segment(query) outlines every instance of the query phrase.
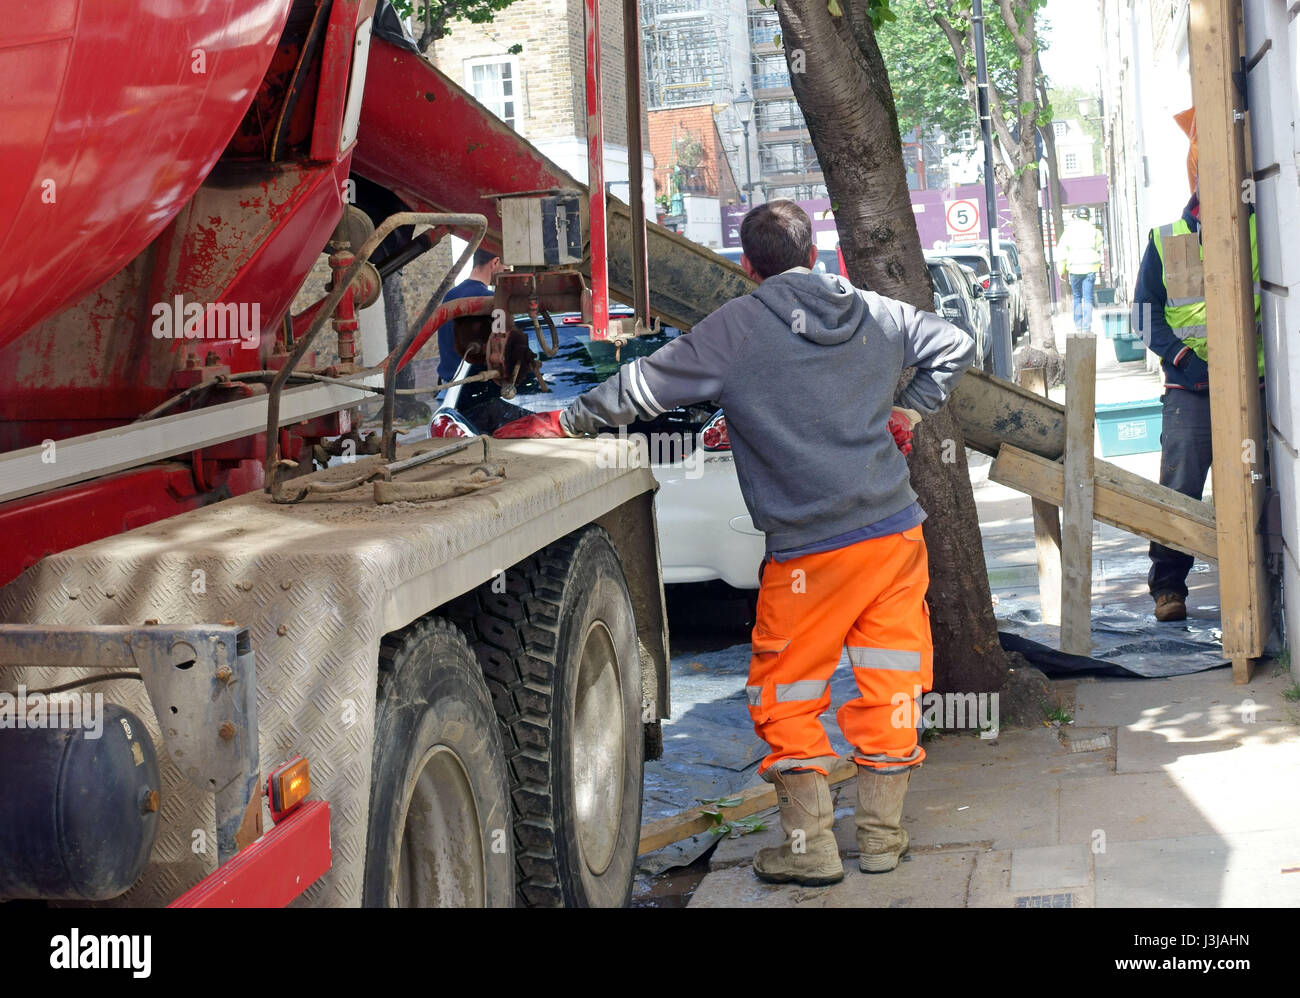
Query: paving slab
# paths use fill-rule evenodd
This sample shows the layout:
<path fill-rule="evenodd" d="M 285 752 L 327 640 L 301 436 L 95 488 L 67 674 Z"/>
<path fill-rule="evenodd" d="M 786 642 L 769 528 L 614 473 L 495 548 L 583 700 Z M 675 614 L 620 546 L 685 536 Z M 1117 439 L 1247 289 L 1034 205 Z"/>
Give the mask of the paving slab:
<path fill-rule="evenodd" d="M 1046 779 L 1004 787 L 977 787 L 961 789 L 909 790 L 904 807 L 903 824 L 915 844 L 921 846 L 947 846 L 960 843 L 981 843 L 997 849 L 1060 843 L 1059 827 L 1061 780 Z"/>
<path fill-rule="evenodd" d="M 1033 886 L 1018 888 L 1012 886 L 1013 857 L 1023 850 L 990 850 L 976 854 L 975 866 L 968 884 L 966 908 L 1012 908 L 1049 907 L 1094 908 L 1094 891 L 1090 882 L 1078 885 L 1049 887 Z"/>
<path fill-rule="evenodd" d="M 1063 784 L 1060 793 L 1060 842 L 1129 841 L 1163 838 L 1176 834 L 1190 837 L 1285 828 L 1300 829 L 1300 801 L 1294 791 L 1300 772 L 1293 766 L 1271 768 L 1264 764 L 1257 766 L 1233 765 L 1207 767 L 1181 776 L 1171 772 L 1127 774 Z M 1295 837 L 1300 844 L 1300 830 Z"/>
<path fill-rule="evenodd" d="M 1053 889 L 1084 886 L 1091 882 L 1091 859 L 1088 846 L 1080 843 L 1013 849 L 1009 885 L 1011 889 L 1020 893 L 1050 893 Z"/>
<path fill-rule="evenodd" d="M 1113 842 L 1105 852 L 1094 856 L 1096 897 L 1098 907 L 1300 907 L 1300 838 L 1293 827 L 1281 830 L 1155 839 L 1138 842 Z"/>
<path fill-rule="evenodd" d="M 1199 756 L 1226 755 L 1240 750 L 1276 746 L 1283 748 L 1283 755 L 1300 759 L 1300 711 L 1282 695 L 1290 685 L 1290 676 L 1283 670 L 1270 668 L 1269 673 L 1255 677 L 1249 685 L 1231 686 L 1227 671 L 1221 670 L 1180 677 L 1139 681 L 1115 680 L 1081 683 L 1076 690 L 1076 718 L 1080 723 L 1117 725 L 1117 773 L 1154 772 Z"/>
<path fill-rule="evenodd" d="M 1184 703 L 1197 705 L 1218 704 L 1240 707 L 1247 698 L 1255 703 L 1257 717 L 1297 720 L 1296 705 L 1285 700 L 1282 695 L 1294 682 L 1286 670 L 1277 665 L 1265 663 L 1246 685 L 1233 685 L 1229 669 L 1212 670 L 1176 677 L 1148 679 L 1095 678 L 1081 681 L 1076 690 L 1076 719 L 1078 723 L 1106 725 L 1134 723 L 1147 711 Z"/>
<path fill-rule="evenodd" d="M 1232 717 L 1218 722 L 1194 711 L 1177 716 L 1170 716 L 1154 724 L 1119 728 L 1117 734 L 1116 773 L 1131 773 L 1190 770 L 1227 765 L 1244 768 L 1250 766 L 1253 760 L 1267 760 L 1270 767 L 1300 761 L 1300 729 L 1289 725 L 1239 724 Z"/>
<path fill-rule="evenodd" d="M 811 888 L 795 885 L 770 885 L 761 883 L 747 867 L 733 867 L 708 874 L 693 895 L 689 908 L 763 907 L 768 908 L 807 907 L 830 908 L 863 907 L 878 908 L 965 907 L 968 882 L 975 865 L 976 850 L 908 854 L 895 870 L 885 874 L 861 874 L 854 858 L 845 859 L 845 881 L 829 887 Z"/>
<path fill-rule="evenodd" d="M 997 739 L 985 740 L 971 736 L 946 736 L 936 742 L 926 742 L 927 760 L 912 778 L 909 793 L 926 790 L 959 789 L 966 791 L 981 787 L 1014 786 L 1045 780 L 1097 777 L 1111 771 L 1113 766 L 1105 751 L 1078 753 L 1063 744 L 1055 728 L 1041 727 L 1032 729 L 1003 730 Z"/>

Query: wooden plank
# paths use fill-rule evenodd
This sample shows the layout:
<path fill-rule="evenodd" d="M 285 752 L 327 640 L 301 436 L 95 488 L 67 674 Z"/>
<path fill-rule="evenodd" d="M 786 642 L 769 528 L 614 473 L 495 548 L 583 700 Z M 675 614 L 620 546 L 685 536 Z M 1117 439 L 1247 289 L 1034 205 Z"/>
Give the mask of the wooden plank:
<path fill-rule="evenodd" d="M 1249 210 L 1240 194 L 1247 175 L 1244 154 L 1244 120 L 1237 117 L 1245 103 L 1232 78 L 1240 63 L 1240 0 L 1193 0 L 1188 21 L 1193 103 L 1197 110 L 1202 236 L 1212 428 L 1214 500 L 1218 518 L 1219 580 L 1224 655 L 1232 661 L 1234 683 L 1249 681 L 1252 658 L 1261 655 L 1268 632 L 1268 577 L 1258 530 L 1265 499 L 1261 407 L 1256 356 L 1257 344 L 1249 234 Z"/>
<path fill-rule="evenodd" d="M 1061 533 L 1058 505 L 1036 498 L 1031 499 L 1034 529 L 1041 617 L 1043 624 L 1060 625 L 1062 572 L 1061 555 Z M 1017 376 L 1020 386 L 1038 395 L 1046 396 L 1048 391 L 1045 372 L 1042 368 L 1021 368 Z"/>
<path fill-rule="evenodd" d="M 1216 526 L 1213 506 L 1189 498 L 1104 461 L 1094 460 L 1094 519 L 1212 562 L 1216 560 Z M 1052 503 L 1061 503 L 1064 491 L 1064 466 L 1006 444 L 988 473 L 990 480 Z"/>
<path fill-rule="evenodd" d="M 1090 656 L 1092 646 L 1090 630 L 1093 520 L 1094 510 L 1094 451 L 1096 338 L 1093 334 L 1074 333 L 1067 335 L 1066 368 L 1066 437 L 1062 510 L 1062 586 L 1060 645 L 1062 652 Z"/>
<path fill-rule="evenodd" d="M 644 855 L 676 842 L 708 831 L 714 825 L 711 819 L 701 814 L 701 808 L 697 807 L 642 825 L 638 855 Z M 741 798 L 741 803 L 734 807 L 717 809 L 727 820 L 745 817 L 777 806 L 775 786 L 764 782 L 732 796 Z M 847 758 L 841 760 L 831 771 L 829 779 L 831 785 L 835 786 L 856 778 L 857 765 Z"/>
<path fill-rule="evenodd" d="M 987 373 L 971 369 L 960 379 L 948 402 L 948 406 L 962 427 L 965 445 L 995 458 L 1000 445 L 1005 442 L 1051 459 L 1059 458 L 1065 450 L 1064 409 L 1062 405 L 1039 394 Z"/>

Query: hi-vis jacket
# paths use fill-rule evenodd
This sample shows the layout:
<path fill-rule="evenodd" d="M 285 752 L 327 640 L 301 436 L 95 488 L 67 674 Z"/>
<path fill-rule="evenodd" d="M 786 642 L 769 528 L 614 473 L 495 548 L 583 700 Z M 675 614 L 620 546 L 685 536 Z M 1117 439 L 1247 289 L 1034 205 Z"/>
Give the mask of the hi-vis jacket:
<path fill-rule="evenodd" d="M 1206 314 L 1203 275 L 1199 267 L 1202 254 L 1199 237 L 1198 199 L 1194 196 L 1178 221 L 1151 230 L 1148 247 L 1142 261 L 1135 290 L 1132 323 L 1149 349 L 1161 358 L 1167 385 L 1197 391 L 1208 390 L 1208 376 L 1203 365 L 1194 364 L 1190 374 L 1178 365 L 1190 350 L 1202 361 L 1208 361 Z M 1256 322 L 1260 320 L 1261 303 L 1255 217 L 1252 212 L 1249 222 Z M 1174 240 L 1192 234 L 1197 236 L 1197 254 L 1193 261 L 1170 260 Z M 1263 343 L 1260 337 L 1258 345 L 1258 374 L 1264 376 Z M 1190 274 L 1167 273 L 1171 265 L 1176 270 L 1190 270 Z"/>
<path fill-rule="evenodd" d="M 1102 259 L 1102 236 L 1100 230 L 1089 221 L 1079 218 L 1074 218 L 1064 227 L 1056 248 L 1056 255 L 1062 275 L 1094 273 L 1100 271 Z"/>

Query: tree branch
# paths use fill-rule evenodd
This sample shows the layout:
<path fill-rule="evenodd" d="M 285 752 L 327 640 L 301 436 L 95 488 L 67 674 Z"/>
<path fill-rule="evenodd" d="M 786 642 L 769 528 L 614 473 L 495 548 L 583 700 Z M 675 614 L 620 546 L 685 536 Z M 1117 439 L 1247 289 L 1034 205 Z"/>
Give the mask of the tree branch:
<path fill-rule="evenodd" d="M 958 71 L 972 108 L 979 114 L 978 85 L 966 67 L 966 59 L 973 54 L 962 35 L 938 8 L 934 0 L 923 0 L 927 9 L 948 41 L 956 60 Z M 990 117 L 999 140 L 999 154 L 1012 170 L 1019 166 L 1010 155 L 1010 150 L 1016 149 L 1017 145 L 1005 120 L 1004 108 L 1000 94 L 990 81 L 988 89 L 990 105 Z M 946 4 L 951 11 L 951 0 Z"/>
<path fill-rule="evenodd" d="M 446 3 L 442 3 L 436 16 L 432 16 L 433 2 L 427 2 L 423 7 L 424 23 L 416 46 L 423 52 L 427 50 L 428 46 L 446 36 L 446 26 L 452 15 L 452 8 Z"/>
<path fill-rule="evenodd" d="M 1032 55 L 1033 45 L 1030 39 L 1032 35 L 1032 26 L 1028 36 L 1022 33 L 1015 18 L 1012 0 L 998 0 L 1003 22 L 1007 27 L 1018 50 L 1024 56 Z M 1028 13 L 1032 24 L 1032 9 Z"/>

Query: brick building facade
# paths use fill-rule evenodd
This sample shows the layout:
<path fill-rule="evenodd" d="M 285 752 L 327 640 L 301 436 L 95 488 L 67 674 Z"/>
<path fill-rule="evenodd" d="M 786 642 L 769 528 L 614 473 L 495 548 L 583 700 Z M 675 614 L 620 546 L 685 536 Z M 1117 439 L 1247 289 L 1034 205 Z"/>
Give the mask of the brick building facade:
<path fill-rule="evenodd" d="M 517 0 L 486 24 L 453 22 L 449 36 L 431 45 L 427 55 L 446 74 L 482 102 L 540 150 L 580 180 L 586 180 L 586 129 L 584 44 L 584 6 L 582 0 Z M 604 137 L 605 141 L 605 178 L 616 196 L 627 198 L 627 136 L 622 5 L 612 0 L 600 2 Z M 648 211 L 653 211 L 649 154 L 643 166 Z M 516 45 L 523 47 L 517 54 L 509 51 Z M 646 141 L 646 122 L 643 114 L 642 129 Z"/>

